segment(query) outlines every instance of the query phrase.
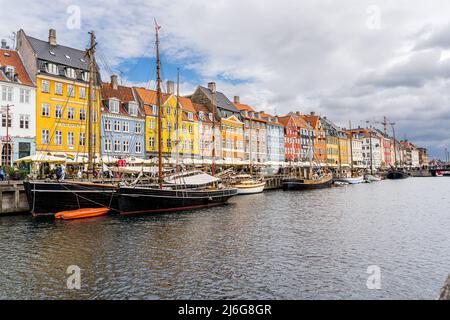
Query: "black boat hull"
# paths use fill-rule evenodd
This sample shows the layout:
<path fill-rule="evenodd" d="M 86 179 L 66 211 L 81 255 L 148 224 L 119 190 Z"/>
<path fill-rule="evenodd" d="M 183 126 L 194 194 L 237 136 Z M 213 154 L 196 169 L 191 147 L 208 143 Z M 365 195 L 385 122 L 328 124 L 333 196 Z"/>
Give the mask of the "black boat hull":
<path fill-rule="evenodd" d="M 283 183 L 283 190 L 287 191 L 294 190 L 310 190 L 319 189 L 330 188 L 332 184 L 333 180 L 326 181 L 322 183 L 317 183 L 313 184 L 309 183 L 304 183 L 304 180 L 300 179 L 290 179 L 288 180 L 284 180 Z"/>
<path fill-rule="evenodd" d="M 182 211 L 217 206 L 225 204 L 229 199 L 237 194 L 237 189 L 218 190 L 212 191 L 176 190 L 170 190 L 151 188 L 142 188 L 124 187 L 119 189 L 119 210 L 122 215 L 147 214 Z"/>
<path fill-rule="evenodd" d="M 75 210 L 82 208 L 92 208 L 107 207 L 117 211 L 118 205 L 118 188 L 108 185 L 94 185 L 61 182 L 39 182 L 29 181 L 23 183 L 31 213 L 35 216 L 53 216 L 56 212 Z"/>
<path fill-rule="evenodd" d="M 411 176 L 407 173 L 402 171 L 390 171 L 392 172 L 388 172 L 386 176 L 387 179 L 394 180 L 406 179 L 410 177 Z"/>

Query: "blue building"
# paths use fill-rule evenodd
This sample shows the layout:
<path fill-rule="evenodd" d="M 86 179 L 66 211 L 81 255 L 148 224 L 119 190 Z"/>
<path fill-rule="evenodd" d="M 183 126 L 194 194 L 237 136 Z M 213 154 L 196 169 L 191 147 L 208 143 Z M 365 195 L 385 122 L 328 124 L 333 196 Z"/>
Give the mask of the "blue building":
<path fill-rule="evenodd" d="M 124 159 L 127 158 L 145 158 L 145 116 L 140 109 L 132 88 L 118 85 L 117 76 L 113 75 L 111 78 L 111 83 L 105 83 L 102 85 L 101 134 L 101 150 L 103 159 L 108 158 Z"/>
<path fill-rule="evenodd" d="M 262 116 L 267 122 L 267 145 L 268 161 L 279 162 L 285 162 L 285 143 L 284 128 L 283 124 L 278 121 L 278 117 L 269 115 L 270 114 L 263 113 Z"/>

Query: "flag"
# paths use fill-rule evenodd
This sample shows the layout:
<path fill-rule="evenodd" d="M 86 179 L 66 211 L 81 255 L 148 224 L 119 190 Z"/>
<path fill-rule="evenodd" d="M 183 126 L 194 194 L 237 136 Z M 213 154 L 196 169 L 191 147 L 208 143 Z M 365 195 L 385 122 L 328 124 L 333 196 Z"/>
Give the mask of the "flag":
<path fill-rule="evenodd" d="M 69 160 L 74 161 L 75 160 L 75 156 L 72 154 L 68 154 L 67 152 L 66 156 L 66 160 Z"/>

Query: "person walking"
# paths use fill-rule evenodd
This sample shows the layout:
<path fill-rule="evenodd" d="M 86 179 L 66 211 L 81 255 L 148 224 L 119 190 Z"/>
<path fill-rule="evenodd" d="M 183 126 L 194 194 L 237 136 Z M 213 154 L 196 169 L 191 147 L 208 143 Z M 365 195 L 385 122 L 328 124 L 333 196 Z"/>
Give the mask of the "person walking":
<path fill-rule="evenodd" d="M 5 179 L 5 170 L 4 172 L 3 167 L 0 166 L 0 181 L 4 181 Z"/>

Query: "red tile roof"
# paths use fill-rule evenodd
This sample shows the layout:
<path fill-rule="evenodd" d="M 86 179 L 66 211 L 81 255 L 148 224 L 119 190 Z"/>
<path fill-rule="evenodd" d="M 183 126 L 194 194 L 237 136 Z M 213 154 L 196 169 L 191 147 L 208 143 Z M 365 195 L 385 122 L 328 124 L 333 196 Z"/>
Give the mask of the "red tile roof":
<path fill-rule="evenodd" d="M 143 88 L 135 87 L 134 89 L 138 97 L 142 102 L 144 105 L 144 111 L 146 115 L 152 116 L 156 116 L 153 112 L 152 108 L 149 106 L 156 105 L 157 103 L 157 91 Z M 170 94 L 162 93 L 162 101 L 161 103 L 163 104 L 169 99 L 171 95 Z"/>
<path fill-rule="evenodd" d="M 133 102 L 137 103 L 134 98 L 133 92 L 131 87 L 119 86 L 115 90 L 110 83 L 102 83 L 102 93 L 103 107 L 105 112 L 109 112 L 108 99 L 115 98 L 120 100 L 119 114 L 130 116 L 125 107 L 125 104 L 129 102 Z M 141 110 L 139 109 L 138 115 L 143 116 Z"/>
<path fill-rule="evenodd" d="M 5 49 L 0 49 L 0 67 L 13 66 L 17 75 L 19 83 L 25 85 L 30 86 L 34 86 L 34 84 L 26 70 L 23 64 L 20 56 L 18 52 L 13 50 Z M 10 81 L 3 72 L 0 69 L 0 80 L 5 81 Z"/>

